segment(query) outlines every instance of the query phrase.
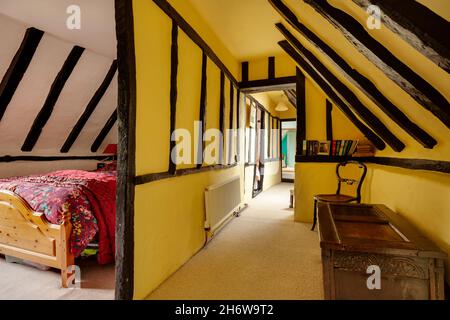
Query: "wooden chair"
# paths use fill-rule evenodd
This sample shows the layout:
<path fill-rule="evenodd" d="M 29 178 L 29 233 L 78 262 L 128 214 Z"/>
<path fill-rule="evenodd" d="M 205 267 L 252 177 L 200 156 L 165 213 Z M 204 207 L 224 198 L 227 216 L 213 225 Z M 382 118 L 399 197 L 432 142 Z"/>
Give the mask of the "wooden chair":
<path fill-rule="evenodd" d="M 313 225 L 311 230 L 314 231 L 317 221 L 317 202 L 338 203 L 347 203 L 354 202 L 361 203 L 361 188 L 367 173 L 367 169 L 366 165 L 360 162 L 356 161 L 347 161 L 340 163 L 336 166 L 336 173 L 338 181 L 338 186 L 336 194 L 322 194 L 314 196 L 314 216 Z M 355 165 L 362 169 L 362 173 L 359 179 L 360 180 L 343 178 L 340 173 L 340 168 L 348 165 Z M 356 185 L 356 196 L 353 196 L 341 194 L 341 183 L 345 183 L 349 185 Z"/>

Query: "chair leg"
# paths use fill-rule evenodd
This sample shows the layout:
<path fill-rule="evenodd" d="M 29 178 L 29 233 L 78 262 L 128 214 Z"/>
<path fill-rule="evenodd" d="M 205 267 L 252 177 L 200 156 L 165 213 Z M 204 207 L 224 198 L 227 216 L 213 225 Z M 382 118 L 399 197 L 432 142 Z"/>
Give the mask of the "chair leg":
<path fill-rule="evenodd" d="M 313 223 L 311 231 L 314 231 L 317 221 L 317 200 L 314 200 L 314 214 Z"/>

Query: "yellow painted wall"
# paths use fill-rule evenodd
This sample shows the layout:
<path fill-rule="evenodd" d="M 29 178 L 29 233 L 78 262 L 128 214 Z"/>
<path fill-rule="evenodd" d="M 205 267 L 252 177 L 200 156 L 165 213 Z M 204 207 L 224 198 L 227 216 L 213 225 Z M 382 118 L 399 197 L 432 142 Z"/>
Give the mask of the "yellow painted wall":
<path fill-rule="evenodd" d="M 356 94 L 359 99 L 398 137 L 406 144 L 405 150 L 399 153 L 395 152 L 388 146 L 382 151 L 376 152 L 377 156 L 439 160 L 450 161 L 450 132 L 440 121 L 416 102 L 405 92 L 387 77 L 352 46 L 343 35 L 309 6 L 302 2 L 293 0 L 286 0 L 286 4 L 294 11 L 301 21 L 325 41 L 354 68 L 367 77 L 396 105 L 414 122 L 429 133 L 439 142 L 434 149 L 425 149 L 391 120 L 371 101 L 339 72 L 330 61 L 299 34 L 293 31 L 305 47 L 314 53 L 319 60 Z M 404 216 L 450 254 L 450 205 L 449 198 L 450 186 L 449 175 L 368 164 L 368 177 L 363 189 L 363 201 L 375 203 L 384 203 L 393 210 Z M 313 214 L 313 194 L 334 192 L 337 186 L 334 169 L 336 164 L 296 163 L 296 203 L 295 216 L 297 221 L 311 222 Z M 450 76 L 386 28 L 369 31 L 373 37 L 382 43 L 392 52 L 426 80 L 438 89 L 445 97 L 450 98 Z M 307 139 L 324 139 L 325 129 L 324 108 L 317 108 L 324 96 L 320 89 L 313 93 L 314 89 L 307 83 Z M 333 134 L 335 139 L 348 139 L 361 138 L 362 134 L 334 106 L 333 113 Z M 366 13 L 350 1 L 340 0 L 330 0 L 331 4 L 349 13 L 365 26 Z M 444 17 L 450 13 L 450 1 L 421 1 L 433 8 Z M 447 280 L 450 272 L 447 264 Z"/>
<path fill-rule="evenodd" d="M 278 53 L 280 54 L 274 55 L 275 59 L 275 77 L 286 77 L 290 76 L 295 75 L 296 65 L 288 55 L 284 53 Z M 264 56 L 265 57 L 257 57 L 253 59 L 248 60 L 249 64 L 249 80 L 253 80 L 268 79 L 268 57 Z"/>
<path fill-rule="evenodd" d="M 243 165 L 230 169 L 207 172 L 164 180 L 137 186 L 135 197 L 135 244 L 134 299 L 143 299 L 202 247 L 205 239 L 204 224 L 205 217 L 204 202 L 204 190 L 207 186 L 221 182 L 232 177 L 245 174 Z M 170 107 L 170 69 L 171 19 L 150 0 L 133 0 L 134 13 L 137 80 L 136 175 L 167 171 L 169 155 Z M 179 29 L 179 50 L 177 128 L 185 128 L 193 133 L 193 121 L 198 119 L 199 111 L 201 68 L 201 50 Z M 206 41 L 227 66 L 237 79 L 239 64 L 218 39 L 188 1 L 182 0 L 169 1 Z M 219 99 L 220 71 L 208 58 L 207 81 L 207 128 L 217 128 L 219 123 Z M 226 79 L 226 110 L 229 110 L 229 81 Z M 192 167 L 192 165 L 181 165 L 177 168 Z M 225 116 L 225 125 L 229 123 L 229 118 Z"/>

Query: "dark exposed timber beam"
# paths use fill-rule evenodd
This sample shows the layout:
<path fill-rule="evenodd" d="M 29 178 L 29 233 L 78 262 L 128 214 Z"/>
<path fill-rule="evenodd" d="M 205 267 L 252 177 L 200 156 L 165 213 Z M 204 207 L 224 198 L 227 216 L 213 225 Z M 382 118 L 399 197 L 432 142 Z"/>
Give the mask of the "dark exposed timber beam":
<path fill-rule="evenodd" d="M 233 75 L 225 65 L 219 58 L 216 54 L 194 29 L 170 4 L 167 0 L 153 0 L 153 2 L 171 18 L 175 21 L 181 30 L 183 30 L 186 35 L 203 50 L 204 50 L 209 58 L 224 72 L 228 79 L 232 81 L 235 86 L 238 86 L 238 82 Z"/>
<path fill-rule="evenodd" d="M 381 9 L 383 24 L 393 32 L 407 42 L 418 51 L 436 64 L 448 73 L 450 70 L 450 23 L 445 19 L 440 16 L 417 1 L 407 0 L 397 1 L 399 0 L 354 0 L 352 1 L 365 10 L 369 5 L 376 5 Z"/>
<path fill-rule="evenodd" d="M 91 147 L 91 152 L 97 152 L 104 140 L 109 133 L 116 122 L 117 120 L 117 110 L 115 110 L 111 115 L 104 126 L 101 130 Z"/>
<path fill-rule="evenodd" d="M 27 152 L 32 151 L 43 129 L 50 117 L 53 111 L 55 105 L 68 79 L 72 73 L 81 56 L 84 51 L 84 48 L 78 46 L 74 46 L 54 81 L 52 84 L 50 91 L 42 108 L 38 114 L 26 138 L 21 150 Z"/>
<path fill-rule="evenodd" d="M 313 44 L 327 57 L 346 79 L 357 87 L 373 102 L 382 110 L 397 124 L 426 148 L 432 148 L 438 143 L 435 139 L 413 122 L 397 107 L 377 89 L 377 87 L 367 78 L 354 69 L 344 60 L 330 47 L 324 43 L 313 33 L 304 27 L 299 29 L 303 30 L 302 34 Z M 312 53 L 306 49 L 294 35 L 282 24 L 276 24 L 278 29 L 292 45 L 299 51 L 308 56 L 312 56 Z"/>
<path fill-rule="evenodd" d="M 168 169 L 168 173 L 173 175 L 176 171 L 176 163 L 172 161 L 171 153 L 174 149 L 176 145 L 176 141 L 172 141 L 172 135 L 176 128 L 176 115 L 178 95 L 178 77 L 179 57 L 178 38 L 179 32 L 177 22 L 172 18 L 171 45 L 171 57 L 170 80 L 170 131 Z"/>
<path fill-rule="evenodd" d="M 241 63 L 241 81 L 244 82 L 248 82 L 249 78 L 249 62 L 247 61 L 245 61 Z"/>
<path fill-rule="evenodd" d="M 332 114 L 332 108 L 333 110 L 332 104 L 327 98 L 326 101 L 326 134 L 328 142 L 333 140 L 333 133 Z"/>
<path fill-rule="evenodd" d="M 99 103 L 107 90 L 116 72 L 117 68 L 117 60 L 114 60 L 105 78 L 86 107 L 83 113 L 73 128 L 71 132 L 65 142 L 60 151 L 62 153 L 67 153 L 71 148 L 87 122 Z"/>
<path fill-rule="evenodd" d="M 197 157 L 198 161 L 197 168 L 202 167 L 203 163 L 203 154 L 205 147 L 205 143 L 203 138 L 206 128 L 206 110 L 207 88 L 207 57 L 206 53 L 202 50 L 202 73 L 201 80 L 200 101 L 200 105 L 199 120 L 200 122 L 198 138 L 198 152 Z"/>
<path fill-rule="evenodd" d="M 26 30 L 23 40 L 4 76 L 0 84 L 0 122 L 10 102 L 26 71 L 43 36 L 44 32 L 34 28 L 30 28 Z"/>
<path fill-rule="evenodd" d="M 393 81 L 421 105 L 432 113 L 444 123 L 450 129 L 450 105 L 446 98 L 434 87 L 395 56 L 385 47 L 371 36 L 360 23 L 350 15 L 332 6 L 325 0 L 303 0 L 309 4 L 337 29 L 341 32 L 350 43 L 371 62 L 381 70 L 387 77 Z"/>
<path fill-rule="evenodd" d="M 286 89 L 288 90 L 283 90 L 283 92 L 288 99 L 288 100 L 296 109 L 296 90 L 292 89 Z"/>
<path fill-rule="evenodd" d="M 270 79 L 274 79 L 275 77 L 275 58 L 276 57 L 272 56 L 268 58 L 268 78 Z"/>
<path fill-rule="evenodd" d="M 379 138 L 375 133 L 359 120 L 351 110 L 347 103 L 343 101 L 331 86 L 312 68 L 294 48 L 286 41 L 280 41 L 279 44 L 287 54 L 293 58 L 309 75 L 319 86 L 335 104 L 346 116 L 375 146 L 378 150 L 382 150 L 386 147 L 384 141 Z M 297 108 L 298 111 L 298 105 Z"/>
<path fill-rule="evenodd" d="M 296 156 L 296 162 L 303 163 L 337 163 L 350 160 L 356 160 L 361 162 L 393 167 L 398 167 L 413 170 L 422 170 L 450 174 L 450 162 L 446 161 L 422 159 L 396 158 L 390 157 L 357 157 L 357 158 L 338 156 Z"/>
<path fill-rule="evenodd" d="M 111 157 L 107 155 L 95 156 L 22 156 L 24 155 L 17 156 L 13 156 L 7 155 L 5 156 L 0 156 L 0 163 L 7 163 L 19 161 L 36 162 L 62 161 L 85 160 L 94 160 L 101 161 Z"/>
<path fill-rule="evenodd" d="M 229 127 L 230 133 L 228 137 L 228 163 L 232 163 L 234 161 L 233 146 L 233 133 L 231 133 L 232 128 L 233 130 L 234 122 L 234 88 L 232 83 L 230 80 L 230 96 L 229 101 L 230 105 L 229 120 Z"/>
<path fill-rule="evenodd" d="M 296 103 L 297 125 L 297 132 L 296 137 L 297 143 L 301 142 L 306 139 L 306 124 L 307 126 L 306 119 L 306 79 L 304 75 L 298 67 L 296 69 Z M 297 148 L 297 154 L 301 149 Z"/>
<path fill-rule="evenodd" d="M 225 75 L 223 71 L 221 71 L 220 76 L 220 87 L 219 108 L 219 128 L 222 134 L 219 149 L 219 164 L 224 164 L 223 157 L 224 157 L 223 152 L 224 141 L 225 125 Z"/>
<path fill-rule="evenodd" d="M 300 54 L 305 62 L 312 68 L 330 85 L 343 101 L 346 101 L 348 106 L 381 138 L 395 151 L 400 152 L 406 147 L 373 113 L 358 99 L 356 95 L 331 72 L 313 55 L 309 51 L 302 52 Z"/>
<path fill-rule="evenodd" d="M 241 91 L 247 94 L 267 91 L 271 90 L 275 91 L 278 90 L 282 90 L 289 89 L 295 86 L 295 80 L 296 82 L 295 76 L 289 76 L 287 77 L 280 77 L 272 79 L 253 80 L 245 82 L 240 82 L 239 87 Z"/>

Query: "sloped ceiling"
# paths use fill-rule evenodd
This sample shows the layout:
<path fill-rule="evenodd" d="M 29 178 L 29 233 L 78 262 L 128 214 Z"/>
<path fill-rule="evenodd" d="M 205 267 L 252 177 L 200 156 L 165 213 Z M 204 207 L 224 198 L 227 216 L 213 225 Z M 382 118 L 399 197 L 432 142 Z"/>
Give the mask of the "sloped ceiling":
<path fill-rule="evenodd" d="M 190 0 L 197 10 L 210 26 L 219 38 L 236 58 L 241 61 L 247 60 L 251 58 L 283 54 L 276 42 L 283 39 L 278 32 L 273 28 L 274 24 L 279 21 L 279 17 L 267 0 Z"/>
<path fill-rule="evenodd" d="M 86 30 L 78 34 L 72 35 L 65 26 L 65 3 L 70 1 L 16 1 L 1 0 L 0 5 L 0 67 L 0 80 L 4 76 L 22 42 L 25 33 L 28 27 L 42 28 L 45 32 L 29 65 L 12 98 L 0 123 L 0 156 L 11 155 L 61 155 L 60 150 L 71 131 L 104 79 L 115 57 L 114 49 L 115 43 L 114 23 L 103 26 L 91 34 Z M 75 44 L 87 47 L 64 86 L 48 121 L 44 127 L 32 152 L 22 152 L 21 147 L 37 115 L 43 106 L 54 80 Z M 103 96 L 67 155 L 93 155 L 90 149 L 93 142 L 117 106 L 117 72 Z M 114 8 L 109 5 L 114 2 L 101 0 L 97 3 L 103 3 L 105 11 L 97 16 L 100 25 L 103 20 L 114 19 Z M 115 125 L 109 133 L 97 153 L 101 154 L 107 144 L 117 142 L 117 126 Z M 83 22 L 86 28 L 94 22 L 87 9 Z M 53 12 L 64 7 L 60 16 Z M 6 13 L 14 17 L 14 19 L 1 13 Z M 62 20 L 63 28 L 58 27 Z M 99 6 L 97 13 L 102 12 Z M 109 18 L 102 18 L 105 14 Z M 88 0 L 81 3 L 87 4 Z"/>
<path fill-rule="evenodd" d="M 68 42 L 82 46 L 92 51 L 112 58 L 116 57 L 115 15 L 114 0 L 47 0 L 29 1 L 31 0 L 0 0 L 0 13 L 19 21 L 29 26 L 33 26 Z M 66 26 L 66 21 L 69 16 L 66 11 L 69 6 L 74 4 L 79 6 L 81 11 L 81 30 L 69 30 Z"/>
<path fill-rule="evenodd" d="M 407 146 L 401 153 L 395 152 L 389 147 L 377 154 L 381 156 L 398 156 L 445 160 L 450 157 L 450 133 L 448 127 L 416 101 L 409 94 L 393 81 L 379 68 L 358 51 L 345 37 L 342 33 L 338 30 L 313 8 L 302 0 L 283 0 L 301 22 L 326 43 L 353 68 L 367 78 L 396 106 L 413 122 L 417 124 L 439 142 L 433 149 L 426 149 L 407 133 L 376 105 L 358 88 L 344 77 L 338 68 L 303 36 L 291 28 L 281 16 L 273 17 L 269 12 L 271 7 L 268 0 L 230 1 L 190 0 L 233 53 L 242 60 L 250 59 L 250 55 L 260 56 L 275 51 L 276 42 L 283 38 L 273 33 L 275 23 L 282 22 L 308 50 L 312 52 L 325 66 L 329 70 L 356 95 L 359 100 L 397 137 Z M 371 36 L 379 42 L 401 61 L 426 81 L 448 100 L 450 99 L 450 75 L 385 26 L 379 30 L 368 30 Z M 328 0 L 329 4 L 347 13 L 366 29 L 367 13 L 352 1 L 346 0 Z M 439 0 L 420 0 L 420 2 L 442 17 L 448 20 L 450 16 L 450 2 Z"/>

